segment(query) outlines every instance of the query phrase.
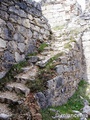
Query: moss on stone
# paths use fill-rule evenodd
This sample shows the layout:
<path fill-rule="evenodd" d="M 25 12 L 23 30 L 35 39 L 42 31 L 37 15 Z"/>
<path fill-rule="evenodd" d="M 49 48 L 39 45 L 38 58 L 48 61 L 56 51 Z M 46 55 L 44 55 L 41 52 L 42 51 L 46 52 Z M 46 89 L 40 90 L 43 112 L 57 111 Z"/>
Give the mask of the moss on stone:
<path fill-rule="evenodd" d="M 48 46 L 48 44 L 47 43 L 43 43 L 39 46 L 38 51 L 41 52 L 44 50 L 44 48 Z"/>
<path fill-rule="evenodd" d="M 64 45 L 65 50 L 66 49 L 71 49 L 72 47 L 70 43 L 70 42 L 66 43 Z"/>
<path fill-rule="evenodd" d="M 52 62 L 58 59 L 58 57 L 63 56 L 64 53 L 62 52 L 57 54 L 51 58 L 50 59 L 46 65 L 46 67 L 47 71 L 49 69 L 53 69 L 55 66 L 56 65 Z"/>
<path fill-rule="evenodd" d="M 70 43 L 75 42 L 76 44 L 76 39 L 75 41 L 74 37 L 71 36 L 69 44 Z"/>
<path fill-rule="evenodd" d="M 27 55 L 27 57 L 30 56 L 36 56 L 38 54 L 35 52 L 33 53 L 31 53 Z"/>

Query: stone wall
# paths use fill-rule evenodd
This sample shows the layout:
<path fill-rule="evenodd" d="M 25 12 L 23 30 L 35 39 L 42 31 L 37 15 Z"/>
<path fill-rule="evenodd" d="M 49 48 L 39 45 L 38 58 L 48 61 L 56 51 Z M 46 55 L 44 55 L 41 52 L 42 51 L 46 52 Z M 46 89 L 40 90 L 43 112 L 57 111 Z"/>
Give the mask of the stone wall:
<path fill-rule="evenodd" d="M 53 27 L 58 25 L 59 24 L 64 25 L 62 24 L 67 24 L 70 19 L 71 15 L 70 17 L 71 13 L 71 11 L 70 2 L 69 2 L 66 0 L 58 0 L 54 1 L 54 0 L 50 2 L 46 1 L 47 2 L 43 4 L 42 9 L 44 15 L 48 20 L 51 26 Z"/>
<path fill-rule="evenodd" d="M 82 36 L 81 39 L 82 37 L 82 41 L 83 55 L 83 79 L 87 80 L 90 84 L 90 24 L 88 20 L 86 24 L 85 22 L 85 26 L 89 26 L 82 32 Z"/>
<path fill-rule="evenodd" d="M 39 3 L 34 2 L 30 2 L 18 0 L 2 0 L 4 1 L 0 1 L 0 78 L 2 78 L 6 72 L 12 65 L 13 64 L 17 63 L 20 61 L 25 60 L 25 56 L 28 54 L 35 52 L 37 52 L 37 42 L 42 42 L 46 40 L 48 40 L 50 33 L 50 28 L 49 24 L 48 24 L 46 19 L 42 14 L 41 8 Z"/>
<path fill-rule="evenodd" d="M 62 43 L 57 43 L 56 47 L 59 46 L 58 44 L 62 44 L 65 41 L 69 41 L 70 39 L 69 35 L 70 36 L 77 42 L 73 43 L 72 50 L 70 48 L 63 57 L 59 57 L 60 59 L 60 64 L 56 66 L 56 72 L 59 74 L 54 78 L 52 79 L 47 82 L 48 90 L 42 93 L 41 92 L 37 93 L 37 97 L 41 107 L 44 108 L 44 107 L 50 105 L 48 106 L 54 105 L 52 106 L 62 105 L 62 104 L 67 102 L 68 98 L 70 98 L 74 93 L 80 80 L 83 79 L 89 82 L 90 84 L 90 53 L 89 55 L 90 49 L 90 23 L 89 6 L 88 8 L 89 3 L 86 3 L 86 7 L 87 6 L 84 14 L 82 14 L 77 4 L 68 2 L 69 1 L 54 1 L 49 3 L 47 2 L 42 6 L 43 14 L 45 15 L 49 22 L 52 28 L 53 32 L 55 32 L 55 29 L 58 29 L 55 34 L 57 35 L 59 30 L 59 36 L 62 41 Z M 64 31 L 64 33 L 66 35 L 62 35 Z M 60 31 L 63 31 L 61 32 L 62 34 L 60 34 Z"/>
<path fill-rule="evenodd" d="M 60 105 L 65 104 L 70 97 L 74 94 L 77 88 L 78 84 L 82 78 L 82 56 L 83 58 L 82 49 L 82 41 L 83 40 L 79 39 L 81 35 L 80 31 L 76 31 L 76 29 L 72 29 L 68 27 L 67 29 L 63 28 L 60 36 L 60 30 L 59 33 L 60 39 L 59 37 L 58 40 L 59 42 L 56 45 L 55 41 L 54 44 L 55 46 L 55 43 L 57 48 L 54 50 L 58 50 L 59 54 L 62 50 L 63 54 L 64 55 L 59 56 L 58 59 L 52 64 L 57 64 L 54 69 L 56 73 L 56 76 L 51 79 L 47 81 L 47 88 L 49 88 L 42 93 L 42 92 L 37 93 L 36 96 L 40 104 L 41 108 L 43 108 L 47 106 L 56 106 Z M 60 51 L 60 44 L 62 47 L 64 43 L 64 49 L 63 47 Z M 75 24 L 77 26 L 75 23 L 72 23 L 72 27 Z M 60 42 L 59 39 L 61 40 Z"/>
<path fill-rule="evenodd" d="M 82 5 L 82 1 L 80 2 L 77 1 L 79 0 L 48 0 L 44 1 L 42 0 L 42 9 L 43 15 L 47 18 L 49 23 L 51 26 L 51 27 L 58 26 L 58 24 L 64 25 L 62 24 L 68 24 L 68 21 L 69 23 L 71 19 L 76 16 L 76 17 L 79 16 L 80 16 L 84 19 L 89 19 L 90 17 L 90 13 L 89 15 L 90 10 L 89 5 L 90 5 L 90 1 L 87 0 L 85 5 L 86 7 L 85 11 L 83 13 L 82 11 L 82 7 L 79 5 Z"/>

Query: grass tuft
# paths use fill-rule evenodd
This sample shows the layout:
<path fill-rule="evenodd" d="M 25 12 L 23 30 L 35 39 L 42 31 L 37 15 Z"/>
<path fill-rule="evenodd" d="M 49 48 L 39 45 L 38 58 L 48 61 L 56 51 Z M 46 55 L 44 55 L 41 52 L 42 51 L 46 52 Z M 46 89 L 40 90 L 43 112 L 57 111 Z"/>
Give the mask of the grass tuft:
<path fill-rule="evenodd" d="M 39 46 L 38 51 L 41 52 L 44 50 L 44 48 L 48 46 L 48 44 L 44 43 L 43 43 Z"/>

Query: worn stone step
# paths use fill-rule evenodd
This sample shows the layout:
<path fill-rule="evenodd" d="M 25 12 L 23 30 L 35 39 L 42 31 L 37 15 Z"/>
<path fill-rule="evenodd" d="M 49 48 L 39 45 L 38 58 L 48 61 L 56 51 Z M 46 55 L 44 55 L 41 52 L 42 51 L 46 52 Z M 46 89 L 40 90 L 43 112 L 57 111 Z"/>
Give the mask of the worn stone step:
<path fill-rule="evenodd" d="M 36 74 L 37 76 L 38 67 L 36 66 L 31 67 L 29 70 L 28 70 L 21 73 L 15 76 L 16 79 L 17 77 L 17 81 L 23 83 L 25 83 L 30 80 L 35 80 Z M 24 69 L 25 69 L 25 68 L 24 67 Z"/>
<path fill-rule="evenodd" d="M 44 51 L 40 54 L 43 56 L 44 54 L 46 56 L 52 52 L 50 51 Z"/>
<path fill-rule="evenodd" d="M 48 50 L 46 51 L 52 50 L 51 47 L 52 46 L 47 46 L 49 47 L 45 47 L 44 50 Z"/>
<path fill-rule="evenodd" d="M 32 69 L 33 68 L 33 64 L 30 66 L 22 67 L 21 70 L 22 68 L 23 72 L 26 72 Z"/>
<path fill-rule="evenodd" d="M 14 83 L 10 83 L 6 85 L 6 88 L 11 91 L 15 90 L 15 92 L 20 93 L 20 92 L 26 94 L 24 95 L 28 95 L 30 91 L 30 89 L 23 84 L 21 83 L 12 82 Z"/>
<path fill-rule="evenodd" d="M 49 61 L 51 57 L 49 56 L 43 60 L 40 61 L 35 64 L 38 65 L 38 66 L 43 68 L 44 67 L 45 67 L 48 62 Z"/>
<path fill-rule="evenodd" d="M 46 54 L 48 55 L 46 57 L 43 51 L 43 55 L 44 59 L 36 63 L 37 66 L 38 64 L 38 66 L 43 68 L 44 67 L 45 67 L 47 63 L 48 63 L 50 59 L 59 53 L 61 52 L 59 51 L 49 51 L 51 52 Z M 46 52 L 45 51 L 45 53 L 46 53 Z"/>
<path fill-rule="evenodd" d="M 7 91 L 3 92 L 0 92 L 0 102 L 5 103 L 9 103 L 7 104 L 14 103 L 19 103 L 20 101 L 20 100 L 16 93 Z"/>
<path fill-rule="evenodd" d="M 12 114 L 10 110 L 11 109 L 9 109 L 7 104 L 1 104 L 0 102 L 0 120 L 7 120 L 11 118 Z"/>

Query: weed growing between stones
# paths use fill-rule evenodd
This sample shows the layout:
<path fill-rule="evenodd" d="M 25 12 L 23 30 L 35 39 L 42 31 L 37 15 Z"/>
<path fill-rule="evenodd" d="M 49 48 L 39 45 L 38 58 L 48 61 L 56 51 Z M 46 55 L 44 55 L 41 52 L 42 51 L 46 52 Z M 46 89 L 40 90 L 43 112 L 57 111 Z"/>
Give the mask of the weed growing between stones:
<path fill-rule="evenodd" d="M 69 42 L 67 43 L 65 43 L 64 48 L 67 49 L 71 49 L 72 47 Z"/>
<path fill-rule="evenodd" d="M 62 57 L 64 53 L 62 52 L 60 53 L 59 53 L 54 56 L 50 59 L 46 65 L 46 68 L 49 69 L 53 69 L 56 65 L 56 61 L 61 55 Z M 55 60 L 55 64 L 54 62 Z"/>
<path fill-rule="evenodd" d="M 71 35 L 70 42 L 70 43 L 73 42 L 77 43 L 76 42 L 76 41 Z"/>
<path fill-rule="evenodd" d="M 4 78 L 0 79 L 0 90 L 4 90 L 3 89 L 6 84 L 7 83 L 11 81 L 15 81 L 15 80 L 14 76 L 20 73 L 21 71 L 22 73 L 22 69 L 21 68 L 26 66 L 27 64 L 28 66 L 28 62 L 26 61 L 21 61 L 20 63 L 13 65 L 9 71 L 7 73 Z"/>
<path fill-rule="evenodd" d="M 26 58 L 30 56 L 36 56 L 38 54 L 36 52 L 28 54 Z"/>
<path fill-rule="evenodd" d="M 64 48 L 67 49 L 72 49 L 72 45 L 69 43 L 75 42 L 76 44 L 76 40 L 72 37 L 71 37 L 69 42 L 64 44 Z"/>
<path fill-rule="evenodd" d="M 39 46 L 38 51 L 41 52 L 44 50 L 44 48 L 48 46 L 48 44 L 44 43 L 43 43 Z"/>
<path fill-rule="evenodd" d="M 39 67 L 38 73 L 36 77 L 36 80 L 34 81 L 28 81 L 26 84 L 27 87 L 31 89 L 29 90 L 32 92 L 38 92 L 43 91 L 47 89 L 47 81 L 54 78 L 55 76 L 56 78 L 57 73 L 55 71 L 55 67 L 58 63 L 58 58 L 64 54 L 62 51 L 61 53 L 59 53 L 52 57 L 48 62 L 44 68 L 41 68 Z"/>
<path fill-rule="evenodd" d="M 38 75 L 37 75 L 35 80 L 33 81 L 27 81 L 26 86 L 31 89 L 29 90 L 32 92 L 38 92 L 43 91 L 47 89 L 47 81 L 51 79 L 56 76 L 55 70 L 54 70 L 50 68 L 45 68 L 43 69 L 39 68 Z"/>
<path fill-rule="evenodd" d="M 80 111 L 81 113 L 83 106 L 84 108 L 84 102 L 82 98 L 80 97 L 82 97 L 90 102 L 89 96 L 86 94 L 86 90 L 89 86 L 90 89 L 90 85 L 87 84 L 89 83 L 85 82 L 87 81 L 81 80 L 78 86 L 78 88 L 73 96 L 69 99 L 67 103 L 61 106 L 53 107 L 52 107 L 45 109 L 41 110 L 41 115 L 42 113 L 43 120 L 53 120 L 52 117 L 53 116 L 55 116 L 55 112 L 50 111 L 50 109 L 58 110 L 60 113 L 61 114 L 74 114 L 73 111 L 74 110 Z M 70 118 L 67 120 L 79 120 L 81 119 L 77 117 L 75 118 Z M 89 118 L 88 120 L 90 120 Z"/>

